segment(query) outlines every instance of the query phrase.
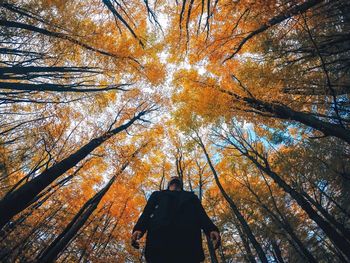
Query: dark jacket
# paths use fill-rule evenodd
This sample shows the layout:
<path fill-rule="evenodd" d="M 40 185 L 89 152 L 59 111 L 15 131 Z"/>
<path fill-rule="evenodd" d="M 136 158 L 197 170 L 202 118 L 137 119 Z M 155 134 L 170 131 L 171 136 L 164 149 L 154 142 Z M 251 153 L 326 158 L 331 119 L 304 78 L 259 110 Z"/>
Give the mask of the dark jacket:
<path fill-rule="evenodd" d="M 207 234 L 214 230 L 219 231 L 210 219 L 202 206 L 198 197 L 193 192 L 185 191 L 177 191 L 164 190 L 160 191 L 154 191 L 151 195 L 142 213 L 132 231 L 140 230 L 144 234 L 147 230 L 145 254 L 147 262 L 155 262 L 154 258 L 160 255 L 158 253 L 170 253 L 174 255 L 174 249 L 179 257 L 183 255 L 184 259 L 180 258 L 177 260 L 192 262 L 198 262 L 204 260 L 204 254 L 202 246 L 201 228 Z M 176 199 L 179 202 L 175 203 Z"/>

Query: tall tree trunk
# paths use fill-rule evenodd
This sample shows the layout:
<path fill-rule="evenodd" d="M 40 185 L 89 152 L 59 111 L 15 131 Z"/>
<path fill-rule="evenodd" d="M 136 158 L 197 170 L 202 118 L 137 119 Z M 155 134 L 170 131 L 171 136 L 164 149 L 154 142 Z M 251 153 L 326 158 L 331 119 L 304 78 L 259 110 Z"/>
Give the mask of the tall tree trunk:
<path fill-rule="evenodd" d="M 243 216 L 240 212 L 234 201 L 230 198 L 223 188 L 219 180 L 218 175 L 213 165 L 205 147 L 199 135 L 197 134 L 198 138 L 198 142 L 202 149 L 205 155 L 210 168 L 214 176 L 215 180 L 216 183 L 221 193 L 230 206 L 233 212 L 242 226 L 242 228 L 252 244 L 258 255 L 258 256 L 263 263 L 267 263 L 268 261 L 264 252 L 260 244 L 256 239 L 250 228 L 250 227 Z"/>
<path fill-rule="evenodd" d="M 329 222 L 336 228 L 337 228 L 340 233 L 349 241 L 350 241 L 350 231 L 342 224 L 336 220 L 333 216 L 329 214 L 327 210 L 322 207 L 324 206 L 321 205 L 312 198 L 307 192 L 303 191 L 302 190 L 302 195 L 306 197 L 306 198 Z"/>
<path fill-rule="evenodd" d="M 310 0 L 298 5 L 296 5 L 280 14 L 274 17 L 261 26 L 255 30 L 251 32 L 241 41 L 232 54 L 223 61 L 224 63 L 228 60 L 233 58 L 241 49 L 246 42 L 250 39 L 259 34 L 267 30 L 273 26 L 278 24 L 293 16 L 300 14 L 305 12 L 316 5 L 322 2 L 322 0 Z"/>
<path fill-rule="evenodd" d="M 282 253 L 276 241 L 275 240 L 271 240 L 273 241 L 271 242 L 274 253 L 275 254 L 278 261 L 278 263 L 284 263 L 283 256 L 282 258 Z"/>
<path fill-rule="evenodd" d="M 64 250 L 71 240 L 75 237 L 78 232 L 98 206 L 101 200 L 110 188 L 118 176 L 126 169 L 130 162 L 128 159 L 122 166 L 118 173 L 113 176 L 109 181 L 105 187 L 104 187 L 91 198 L 87 201 L 67 226 L 43 252 L 38 255 L 37 260 L 39 262 L 43 262 L 43 263 L 55 261 L 58 255 Z M 134 157 L 138 150 L 131 156 Z"/>
<path fill-rule="evenodd" d="M 17 226 L 25 221 L 28 217 L 32 215 L 34 211 L 40 207 L 54 194 L 61 188 L 63 187 L 65 183 L 72 179 L 81 168 L 83 166 L 81 166 L 76 170 L 75 169 L 74 173 L 64 178 L 52 186 L 47 188 L 45 191 L 43 191 L 33 199 L 29 205 L 27 210 L 26 213 L 22 213 L 20 217 L 13 221 L 9 224 L 6 224 L 0 232 L 0 237 L 3 236 L 7 235 L 13 231 Z"/>
<path fill-rule="evenodd" d="M 221 263 L 226 263 L 226 260 L 225 255 L 223 249 L 223 247 L 221 246 L 219 246 L 219 252 L 221 260 Z"/>
<path fill-rule="evenodd" d="M 244 248 L 246 252 L 246 257 L 248 262 L 251 263 L 256 263 L 255 257 L 252 252 L 249 242 L 246 235 L 244 234 L 240 225 L 238 224 L 240 223 L 234 223 L 236 224 L 236 228 L 238 232 L 242 242 Z"/>
<path fill-rule="evenodd" d="M 108 139 L 112 137 L 112 136 L 125 130 L 133 124 L 137 120 L 142 118 L 149 110 L 143 110 L 125 123 L 115 128 L 101 136 L 93 139 L 68 157 L 55 164 L 30 181 L 24 184 L 20 187 L 4 197 L 0 202 L 0 229 L 14 216 L 29 206 L 32 200 L 43 190 L 59 177 L 86 157 L 90 153 Z"/>
<path fill-rule="evenodd" d="M 114 175 L 106 186 L 86 203 L 84 205 L 73 219 L 59 236 L 38 256 L 37 261 L 40 262 L 52 262 L 56 259 L 60 252 L 62 252 L 71 240 L 72 240 L 79 230 L 85 223 L 97 207 L 101 200 L 104 195 L 115 180 L 115 176 Z"/>
<path fill-rule="evenodd" d="M 237 100 L 245 103 L 251 107 L 255 109 L 257 114 L 262 113 L 269 113 L 273 115 L 270 117 L 275 117 L 286 120 L 291 120 L 299 122 L 314 129 L 322 132 L 326 136 L 333 136 L 338 138 L 350 144 L 350 131 L 344 128 L 340 125 L 334 124 L 320 120 L 309 113 L 306 113 L 294 110 L 288 106 L 277 103 L 272 103 L 259 100 L 253 97 L 243 97 L 236 94 L 228 90 L 220 88 L 219 90 L 224 93 L 228 94 Z"/>
<path fill-rule="evenodd" d="M 66 34 L 60 32 L 50 31 L 44 28 L 39 27 L 15 21 L 6 20 L 1 18 L 0 22 L 0 26 L 11 28 L 16 28 L 26 30 L 33 32 L 39 33 L 43 35 L 68 41 L 85 49 L 91 51 L 107 56 L 112 57 L 118 59 L 123 59 L 123 57 L 121 57 L 115 54 L 93 47 Z M 2 6 L 9 9 L 9 10 L 14 11 L 13 7 L 13 4 L 11 8 L 9 4 L 1 4 L 1 7 Z M 129 57 L 128 57 L 128 59 L 133 59 Z"/>
<path fill-rule="evenodd" d="M 302 256 L 304 256 L 307 261 L 311 263 L 317 263 L 317 261 L 307 248 L 304 245 L 301 240 L 297 236 L 289 222 L 283 214 L 282 214 L 277 205 L 275 199 L 273 195 L 270 187 L 264 177 L 264 179 L 266 184 L 269 190 L 270 196 L 273 202 L 275 210 L 276 210 L 278 215 L 277 215 L 265 204 L 262 201 L 257 193 L 253 191 L 253 189 L 249 186 L 247 186 L 248 189 L 255 197 L 260 206 L 271 216 L 271 219 L 275 221 L 290 237 L 296 245 Z M 275 256 L 278 258 L 278 255 Z"/>
<path fill-rule="evenodd" d="M 249 151 L 247 149 L 245 143 L 248 145 L 248 142 L 242 138 L 240 139 L 244 140 L 244 143 L 239 141 L 236 136 L 236 139 L 240 145 L 240 146 L 229 140 L 227 141 L 245 156 L 261 170 L 269 176 L 274 182 L 294 199 L 298 204 L 306 213 L 324 232 L 328 237 L 340 250 L 350 261 L 350 249 L 349 251 L 350 244 L 340 233 L 318 214 L 303 195 L 298 192 L 283 180 L 278 174 L 271 170 L 270 166 L 266 158 L 260 154 L 249 144 Z M 265 163 L 263 165 L 255 158 L 259 158 Z M 250 151 L 253 151 L 254 156 L 248 152 Z M 235 136 L 232 133 L 231 136 Z M 244 149 L 240 148 L 243 147 Z"/>
<path fill-rule="evenodd" d="M 206 236 L 207 244 L 209 252 L 211 263 L 217 263 L 219 262 L 216 255 L 215 250 L 209 236 L 208 235 L 204 235 Z"/>

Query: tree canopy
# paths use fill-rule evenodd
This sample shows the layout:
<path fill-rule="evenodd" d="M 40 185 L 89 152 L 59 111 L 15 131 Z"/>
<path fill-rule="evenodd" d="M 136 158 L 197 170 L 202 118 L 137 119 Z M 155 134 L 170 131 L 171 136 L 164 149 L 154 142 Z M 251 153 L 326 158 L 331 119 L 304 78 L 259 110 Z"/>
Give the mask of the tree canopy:
<path fill-rule="evenodd" d="M 165 189 L 168 178 L 175 175 L 180 177 L 186 190 L 196 193 L 207 212 L 221 231 L 223 245 L 215 252 L 208 237 L 206 241 L 206 262 L 216 263 L 245 262 L 350 262 L 350 38 L 350 2 L 346 0 L 255 0 L 152 0 L 69 0 L 2 0 L 0 4 L 0 256 L 0 262 L 144 262 L 143 252 L 133 248 L 130 242 L 131 230 L 152 191 Z"/>

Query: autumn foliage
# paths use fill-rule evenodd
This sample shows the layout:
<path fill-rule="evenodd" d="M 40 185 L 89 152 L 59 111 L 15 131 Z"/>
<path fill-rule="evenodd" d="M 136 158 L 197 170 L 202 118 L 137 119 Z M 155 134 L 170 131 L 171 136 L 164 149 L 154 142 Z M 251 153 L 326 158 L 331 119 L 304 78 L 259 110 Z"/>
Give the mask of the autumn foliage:
<path fill-rule="evenodd" d="M 78 1 L 52 0 L 5 0 L 0 2 L 0 256 L 0 262 L 144 262 L 142 251 L 134 249 L 130 243 L 131 230 L 152 191 L 165 189 L 168 178 L 177 174 L 183 181 L 186 190 L 195 192 L 222 234 L 222 246 L 214 252 L 209 239 L 206 243 L 206 262 L 350 262 L 350 101 L 350 2 L 345 0 L 324 1 L 318 0 L 268 1 L 188 0 L 175 1 L 107 0 Z"/>

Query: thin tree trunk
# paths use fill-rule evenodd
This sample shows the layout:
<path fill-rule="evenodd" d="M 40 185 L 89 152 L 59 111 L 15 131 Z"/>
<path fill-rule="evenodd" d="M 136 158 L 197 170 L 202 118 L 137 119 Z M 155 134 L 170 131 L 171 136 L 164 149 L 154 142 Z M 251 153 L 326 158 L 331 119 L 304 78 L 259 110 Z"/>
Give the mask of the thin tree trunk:
<path fill-rule="evenodd" d="M 260 205 L 265 211 L 267 211 L 275 222 L 280 225 L 280 226 L 290 237 L 297 246 L 300 251 L 301 251 L 301 255 L 306 258 L 308 262 L 313 263 L 317 263 L 317 261 L 310 252 L 304 245 L 300 239 L 298 238 L 289 222 L 285 217 L 280 211 L 278 208 L 273 195 L 270 187 L 264 177 L 265 183 L 265 184 L 266 184 L 269 190 L 270 196 L 272 199 L 275 209 L 277 212 L 279 216 L 276 215 L 268 206 L 264 204 L 260 198 L 257 193 L 254 192 L 252 188 L 248 185 L 246 185 L 247 189 L 253 194 Z M 278 259 L 278 255 L 276 255 L 277 257 Z"/>
<path fill-rule="evenodd" d="M 39 262 L 50 262 L 54 261 L 57 257 L 65 248 L 74 237 L 80 229 L 85 223 L 97 207 L 103 197 L 108 191 L 116 179 L 128 166 L 130 162 L 130 159 L 128 159 L 122 166 L 118 173 L 113 176 L 109 181 L 105 187 L 103 188 L 91 198 L 87 201 L 79 211 L 61 234 L 51 243 L 49 247 L 44 250 L 37 258 Z M 129 158 L 133 158 L 134 158 L 141 148 L 145 147 L 148 143 L 145 143 L 132 154 Z"/>
<path fill-rule="evenodd" d="M 305 196 L 308 201 L 313 205 L 314 205 L 317 210 L 330 222 L 333 226 L 339 230 L 339 234 L 340 232 L 349 242 L 350 240 L 350 231 L 342 224 L 337 221 L 334 217 L 330 215 L 326 209 L 325 209 L 310 196 L 307 192 L 303 191 L 302 190 L 302 195 Z"/>
<path fill-rule="evenodd" d="M 248 224 L 241 213 L 240 212 L 234 201 L 230 198 L 223 188 L 219 180 L 218 175 L 213 165 L 204 145 L 201 139 L 198 134 L 197 134 L 199 142 L 198 142 L 202 149 L 206 157 L 208 163 L 214 176 L 215 180 L 216 183 L 219 188 L 221 193 L 230 206 L 231 208 L 238 220 L 241 224 L 244 231 L 255 249 L 260 259 L 263 263 L 268 263 L 268 261 L 264 252 L 259 242 L 257 241 Z"/>
<path fill-rule="evenodd" d="M 18 91 L 41 91 L 64 92 L 84 93 L 89 92 L 99 92 L 115 90 L 126 91 L 122 86 L 127 86 L 131 84 L 120 84 L 112 85 L 105 87 L 96 88 L 96 84 L 91 87 L 80 85 L 80 87 L 75 85 L 52 84 L 51 83 L 37 84 L 26 83 L 18 82 L 0 82 L 0 89 L 6 89 Z"/>
<path fill-rule="evenodd" d="M 238 232 L 241 239 L 243 245 L 246 251 L 246 257 L 248 262 L 252 263 L 256 263 L 255 257 L 252 252 L 250 247 L 249 240 L 248 240 L 246 235 L 242 232 L 241 226 L 240 226 L 236 223 L 237 224 L 236 228 Z"/>
<path fill-rule="evenodd" d="M 278 261 L 278 263 L 284 263 L 283 256 L 282 258 L 282 253 L 278 245 L 274 239 L 271 243 L 272 243 L 272 246 L 274 253 L 275 254 Z"/>
<path fill-rule="evenodd" d="M 56 38 L 66 40 L 83 48 L 100 54 L 118 59 L 123 59 L 123 57 L 108 52 L 91 46 L 76 39 L 75 39 L 68 35 L 63 33 L 58 32 L 50 31 L 46 29 L 37 27 L 37 26 L 26 24 L 20 22 L 1 19 L 0 22 L 0 26 L 12 28 L 16 28 L 26 30 L 33 32 L 39 33 L 47 36 Z M 133 59 L 128 57 L 128 59 L 130 59 L 135 60 Z"/>
<path fill-rule="evenodd" d="M 115 128 L 101 136 L 93 139 L 68 157 L 55 164 L 30 181 L 24 184 L 16 190 L 5 196 L 0 202 L 0 229 L 14 216 L 29 206 L 32 200 L 43 190 L 59 177 L 82 160 L 95 149 L 112 136 L 125 130 L 133 124 L 137 120 L 142 119 L 142 116 L 149 112 L 148 110 L 141 111 L 127 122 Z"/>
<path fill-rule="evenodd" d="M 224 62 L 228 60 L 233 58 L 241 49 L 246 42 L 250 39 L 259 34 L 265 31 L 273 26 L 278 24 L 291 17 L 305 12 L 316 5 L 322 2 L 322 0 L 310 0 L 298 5 L 296 5 L 288 10 L 274 17 L 264 24 L 259 28 L 249 33 L 239 44 L 233 53 L 228 57 L 224 60 Z"/>
<path fill-rule="evenodd" d="M 306 213 L 324 232 L 333 243 L 341 250 L 344 255 L 350 259 L 350 249 L 349 251 L 350 244 L 342 235 L 317 213 L 303 195 L 298 192 L 288 184 L 276 173 L 272 171 L 266 158 L 257 152 L 244 138 L 240 137 L 240 139 L 244 140 L 244 143 L 238 141 L 237 136 L 236 139 L 240 144 L 241 148 L 230 140 L 227 141 L 245 156 L 260 169 L 270 177 L 271 177 L 276 184 L 291 196 Z M 255 158 L 250 153 L 244 144 L 245 142 L 249 147 L 250 151 L 253 151 Z M 261 158 L 265 165 L 262 165 L 256 158 Z M 235 136 L 232 133 L 231 136 Z M 245 149 L 241 149 L 242 146 Z"/>
<path fill-rule="evenodd" d="M 67 226 L 61 233 L 43 252 L 38 255 L 37 260 L 39 262 L 51 262 L 55 261 L 57 257 L 66 247 L 78 232 L 98 206 L 103 197 L 107 192 L 110 188 L 116 179 L 118 175 L 122 173 L 127 167 L 130 161 L 126 161 L 123 165 L 118 173 L 112 177 L 104 188 L 103 188 L 91 198 L 87 201 Z M 135 155 L 137 151 L 133 155 Z"/>
<path fill-rule="evenodd" d="M 243 102 L 247 104 L 251 107 L 255 109 L 257 114 L 262 113 L 269 113 L 273 115 L 269 117 L 275 117 L 286 120 L 291 120 L 299 122 L 314 129 L 322 132 L 326 136 L 333 136 L 338 138 L 350 144 L 350 131 L 344 128 L 340 125 L 329 123 L 321 120 L 308 113 L 297 111 L 285 105 L 274 103 L 267 102 L 251 97 L 243 97 L 236 94 L 228 90 L 220 88 L 219 90 L 224 93 L 228 94 L 237 100 Z"/>
<path fill-rule="evenodd" d="M 208 248 L 211 261 L 211 263 L 218 263 L 218 261 L 214 248 L 209 236 L 208 235 L 204 235 L 206 236 L 207 244 Z"/>

